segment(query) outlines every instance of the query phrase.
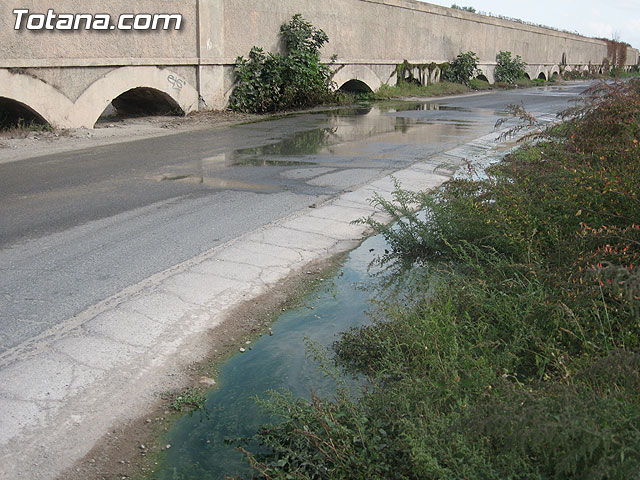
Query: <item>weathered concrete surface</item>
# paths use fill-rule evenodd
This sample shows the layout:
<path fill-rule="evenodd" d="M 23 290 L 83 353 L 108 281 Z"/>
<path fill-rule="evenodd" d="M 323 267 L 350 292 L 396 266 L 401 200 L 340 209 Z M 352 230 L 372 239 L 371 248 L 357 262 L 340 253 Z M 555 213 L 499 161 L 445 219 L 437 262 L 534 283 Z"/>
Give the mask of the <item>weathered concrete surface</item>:
<path fill-rule="evenodd" d="M 367 231 L 364 226 L 351 224 L 353 220 L 376 213 L 370 202 L 375 192 L 388 200 L 394 187 L 393 177 L 386 176 L 303 212 L 296 213 L 220 246 L 134 285 L 80 314 L 49 340 L 47 347 L 22 355 L 0 373 L 0 479 L 52 479 L 88 452 L 110 426 L 141 414 L 164 384 L 166 372 L 200 359 L 206 353 L 205 332 L 222 322 L 231 308 L 268 290 L 293 272 L 303 269 L 311 262 L 354 247 Z M 408 189 L 423 189 L 440 185 L 459 166 L 482 157 L 496 147 L 496 132 L 465 145 L 418 163 L 393 174 Z"/>
<path fill-rule="evenodd" d="M 375 91 L 381 84 L 396 82 L 396 65 L 405 59 L 414 64 L 428 64 L 449 61 L 462 51 L 474 50 L 479 56 L 482 73 L 493 82 L 496 53 L 504 49 L 521 56 L 528 64 L 530 78 L 549 77 L 564 70 L 599 70 L 604 60 L 610 56 L 604 41 L 410 0 L 295 0 L 185 0 L 180 2 L 147 0 L 137 2 L 93 0 L 88 1 L 62 0 L 55 2 L 56 13 L 110 13 L 114 19 L 123 13 L 181 13 L 185 18 L 181 31 L 133 32 L 63 32 L 14 30 L 15 16 L 11 11 L 20 7 L 44 13 L 42 2 L 35 0 L 8 0 L 0 3 L 0 95 L 28 106 L 54 126 L 91 128 L 110 100 L 134 88 L 144 88 L 164 94 L 185 112 L 206 108 L 224 108 L 233 83 L 233 65 L 238 55 L 246 55 L 254 44 L 273 52 L 281 49 L 280 26 L 298 12 L 329 35 L 330 43 L 323 52 L 327 61 L 333 54 L 337 55 L 335 80 L 338 87 L 354 79 Z M 638 49 L 628 48 L 627 66 L 638 65 Z M 433 81 L 439 77 L 436 68 L 430 75 Z"/>

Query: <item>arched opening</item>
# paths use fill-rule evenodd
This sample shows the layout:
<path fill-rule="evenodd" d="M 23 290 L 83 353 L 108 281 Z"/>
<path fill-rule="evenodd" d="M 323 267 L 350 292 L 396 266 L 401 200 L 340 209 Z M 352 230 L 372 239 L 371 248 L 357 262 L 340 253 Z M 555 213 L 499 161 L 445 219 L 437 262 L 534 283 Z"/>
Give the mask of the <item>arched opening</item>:
<path fill-rule="evenodd" d="M 0 97 L 0 131 L 17 127 L 30 127 L 35 125 L 42 126 L 48 125 L 48 123 L 43 117 L 30 107 L 22 103 L 12 99 L 4 97 Z"/>
<path fill-rule="evenodd" d="M 489 82 L 487 77 L 483 74 L 481 74 L 477 76 L 476 79 L 479 80 L 486 82 Z"/>
<path fill-rule="evenodd" d="M 375 91 L 382 86 L 382 82 L 375 72 L 370 68 L 364 65 L 343 65 L 334 72 L 332 80 L 336 88 L 342 87 L 345 88 L 357 88 L 357 91 L 363 92 Z M 361 83 L 366 86 L 366 90 L 362 90 L 363 87 Z"/>
<path fill-rule="evenodd" d="M 351 79 L 343 84 L 339 89 L 340 91 L 352 93 L 367 93 L 372 92 L 372 89 L 364 82 L 360 80 L 355 79 Z"/>
<path fill-rule="evenodd" d="M 546 74 L 544 72 L 540 72 L 540 73 L 537 78 L 541 80 L 542 80 L 546 81 L 547 79 Z"/>
<path fill-rule="evenodd" d="M 529 74 L 530 73 L 525 72 L 524 75 L 525 79 L 530 80 L 531 80 L 531 78 Z"/>
<path fill-rule="evenodd" d="M 110 105 L 105 109 L 100 118 L 102 120 L 115 116 L 121 117 L 132 117 L 162 115 L 166 115 L 183 116 L 185 113 L 177 102 L 169 95 L 161 91 L 151 88 L 143 87 L 140 87 L 129 90 L 113 99 Z"/>
<path fill-rule="evenodd" d="M 553 82 L 557 81 L 559 78 L 559 73 L 557 72 L 553 72 L 550 78 L 550 81 Z"/>

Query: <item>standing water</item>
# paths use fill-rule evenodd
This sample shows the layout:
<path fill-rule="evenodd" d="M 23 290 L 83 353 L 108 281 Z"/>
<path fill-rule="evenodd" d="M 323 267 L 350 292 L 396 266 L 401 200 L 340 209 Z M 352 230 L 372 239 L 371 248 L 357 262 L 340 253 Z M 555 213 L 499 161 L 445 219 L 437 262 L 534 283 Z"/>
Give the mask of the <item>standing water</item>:
<path fill-rule="evenodd" d="M 243 354 L 237 354 L 221 367 L 217 388 L 209 396 L 204 409 L 180 419 L 168 434 L 166 442 L 173 446 L 166 451 L 153 477 L 162 480 L 195 480 L 222 479 L 228 476 L 250 475 L 251 471 L 242 454 L 235 449 L 235 444 L 225 445 L 225 439 L 253 436 L 260 425 L 269 422 L 269 416 L 257 407 L 255 397 L 265 397 L 269 390 L 288 390 L 297 398 L 310 398 L 311 389 L 320 396 L 329 395 L 334 391 L 334 383 L 323 374 L 313 360 L 307 357 L 305 342 L 306 338 L 318 345 L 329 347 L 339 338 L 339 333 L 348 329 L 368 322 L 367 310 L 375 293 L 373 286 L 375 282 L 374 272 L 368 268 L 375 255 L 383 254 L 386 244 L 380 235 L 367 240 L 349 255 L 343 267 L 335 277 L 324 282 L 305 298 L 301 307 L 284 313 L 273 326 L 273 336 L 265 336 L 251 345 L 252 349 Z"/>

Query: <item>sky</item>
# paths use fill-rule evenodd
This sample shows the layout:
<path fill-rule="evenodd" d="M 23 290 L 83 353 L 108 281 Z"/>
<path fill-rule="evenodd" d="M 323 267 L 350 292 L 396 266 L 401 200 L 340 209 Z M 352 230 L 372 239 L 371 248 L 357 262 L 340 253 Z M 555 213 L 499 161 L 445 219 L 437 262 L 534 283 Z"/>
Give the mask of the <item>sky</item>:
<path fill-rule="evenodd" d="M 640 48 L 640 0 L 522 0 L 511 1 L 487 0 L 428 0 L 429 3 L 450 7 L 454 3 L 460 6 L 469 6 L 474 8 L 479 12 L 490 12 L 495 14 L 518 18 L 527 21 L 579 33 L 586 36 L 595 37 L 614 38 L 629 43 L 636 48 Z"/>

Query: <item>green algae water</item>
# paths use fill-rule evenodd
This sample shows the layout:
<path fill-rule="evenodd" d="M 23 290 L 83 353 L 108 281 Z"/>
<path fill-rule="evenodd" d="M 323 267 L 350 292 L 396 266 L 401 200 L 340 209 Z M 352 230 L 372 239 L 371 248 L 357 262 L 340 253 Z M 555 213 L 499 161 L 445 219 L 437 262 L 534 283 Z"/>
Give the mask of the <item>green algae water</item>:
<path fill-rule="evenodd" d="M 204 480 L 223 479 L 230 476 L 249 476 L 251 471 L 242 454 L 236 450 L 235 443 L 228 445 L 224 440 L 253 436 L 261 424 L 270 422 L 270 417 L 256 406 L 255 397 L 265 397 L 268 390 L 289 391 L 298 398 L 310 398 L 311 389 L 319 396 L 331 395 L 336 385 L 322 373 L 315 362 L 307 356 L 305 339 L 328 348 L 339 338 L 339 333 L 353 327 L 369 322 L 368 311 L 375 293 L 375 271 L 368 269 L 375 256 L 383 254 L 387 244 L 380 235 L 368 239 L 358 248 L 350 253 L 343 267 L 335 277 L 327 280 L 307 296 L 299 308 L 284 313 L 273 326 L 273 336 L 265 336 L 254 342 L 246 353 L 235 355 L 221 367 L 217 381 L 219 386 L 209 395 L 204 409 L 181 418 L 167 435 L 166 442 L 172 447 L 164 453 L 152 478 L 160 480 Z"/>

